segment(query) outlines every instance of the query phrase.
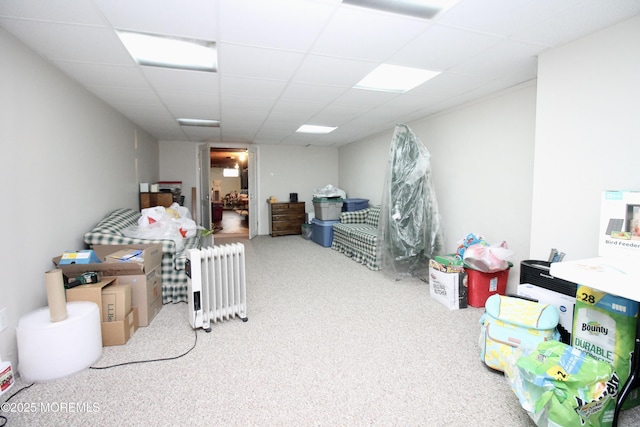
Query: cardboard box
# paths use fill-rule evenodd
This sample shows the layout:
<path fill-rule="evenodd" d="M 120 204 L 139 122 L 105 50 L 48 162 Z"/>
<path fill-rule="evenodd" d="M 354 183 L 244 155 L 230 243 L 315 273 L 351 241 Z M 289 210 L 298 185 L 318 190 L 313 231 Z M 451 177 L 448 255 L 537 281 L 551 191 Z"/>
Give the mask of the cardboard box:
<path fill-rule="evenodd" d="M 125 344 L 138 327 L 138 311 L 137 307 L 133 307 L 123 319 L 109 322 L 101 322 L 102 336 L 102 340 L 103 346 L 120 345 Z M 112 277 L 93 284 L 80 285 L 66 290 L 66 298 L 68 302 L 75 301 L 89 301 L 97 304 L 100 312 L 100 318 L 104 319 L 103 309 L 102 292 L 104 288 L 110 285 L 118 284 L 118 278 Z"/>
<path fill-rule="evenodd" d="M 104 276 L 142 275 L 153 270 L 161 265 L 162 255 L 162 244 L 121 245 L 94 245 L 93 250 L 101 262 L 88 264 L 75 264 L 65 265 L 60 263 L 61 257 L 57 257 L 53 259 L 54 264 L 63 271 L 63 274 L 68 277 L 76 277 L 86 272 L 91 271 L 100 272 Z M 144 262 L 104 262 L 107 256 L 124 250 L 131 250 L 134 249 L 141 249 Z"/>
<path fill-rule="evenodd" d="M 446 265 L 440 264 L 432 258 L 429 263 L 429 280 L 430 296 L 437 301 L 441 303 L 451 310 L 455 310 L 468 307 L 467 297 L 468 293 L 466 272 L 462 266 Z"/>
<path fill-rule="evenodd" d="M 528 283 L 518 284 L 517 295 L 533 299 L 541 303 L 554 305 L 559 310 L 559 322 L 558 329 L 561 336 L 561 341 L 567 345 L 571 345 L 571 336 L 573 327 L 574 311 L 576 298 L 568 295 Z"/>
<path fill-rule="evenodd" d="M 113 346 L 126 344 L 138 328 L 138 311 L 137 307 L 133 307 L 124 320 L 113 322 L 102 322 L 101 326 L 103 346 Z"/>
<path fill-rule="evenodd" d="M 59 264 L 63 265 L 84 264 L 90 264 L 100 262 L 100 260 L 94 252 L 93 250 L 83 250 L 75 252 L 66 252 L 61 256 L 59 260 Z"/>
<path fill-rule="evenodd" d="M 161 309 L 163 305 L 162 294 L 162 288 L 161 267 L 158 267 L 145 275 L 137 275 L 117 276 L 119 283 L 131 286 L 131 305 L 138 307 L 139 317 L 138 327 L 148 326 Z"/>
<path fill-rule="evenodd" d="M 604 257 L 640 257 L 640 191 L 604 191 L 601 202 L 600 225 L 598 255 Z"/>
<path fill-rule="evenodd" d="M 110 322 L 123 320 L 130 313 L 132 304 L 131 297 L 131 287 L 128 285 L 124 285 L 119 283 L 117 284 L 112 284 L 102 288 L 102 322 Z"/>
<path fill-rule="evenodd" d="M 450 266 L 463 267 L 464 265 L 464 261 L 458 258 L 457 258 L 455 254 L 449 254 L 445 255 L 436 255 L 434 258 L 436 262 L 445 266 Z"/>

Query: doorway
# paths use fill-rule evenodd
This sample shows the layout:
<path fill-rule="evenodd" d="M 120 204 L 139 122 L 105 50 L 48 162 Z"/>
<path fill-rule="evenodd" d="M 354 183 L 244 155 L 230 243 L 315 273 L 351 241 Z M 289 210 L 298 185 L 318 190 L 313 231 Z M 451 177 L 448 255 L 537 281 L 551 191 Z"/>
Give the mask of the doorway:
<path fill-rule="evenodd" d="M 210 147 L 210 196 L 212 213 L 211 218 L 211 227 L 214 231 L 214 239 L 235 238 L 249 238 L 250 234 L 249 216 L 250 218 L 249 197 L 251 192 L 249 186 L 249 157 L 247 148 L 231 147 Z"/>

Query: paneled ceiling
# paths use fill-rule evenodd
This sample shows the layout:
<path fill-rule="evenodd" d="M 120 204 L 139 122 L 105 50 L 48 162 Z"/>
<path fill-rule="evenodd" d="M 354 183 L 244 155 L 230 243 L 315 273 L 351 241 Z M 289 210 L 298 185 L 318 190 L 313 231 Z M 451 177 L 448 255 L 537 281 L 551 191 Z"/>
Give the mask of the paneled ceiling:
<path fill-rule="evenodd" d="M 339 146 L 392 128 L 397 122 L 407 122 L 447 109 L 536 77 L 537 54 L 639 14 L 640 0 L 464 0 L 430 21 L 343 4 L 338 0 L 0 0 L 0 26 L 159 140 L 178 140 L 241 143 Z M 131 58 L 113 30 L 122 29 L 215 41 L 218 48 L 218 72 L 212 73 L 139 66 Z M 386 63 L 443 71 L 439 76 L 406 93 L 371 92 L 352 87 L 379 64 Z M 220 128 L 182 127 L 175 120 L 180 117 L 221 120 Z M 327 135 L 298 134 L 294 131 L 303 123 L 339 127 Z"/>

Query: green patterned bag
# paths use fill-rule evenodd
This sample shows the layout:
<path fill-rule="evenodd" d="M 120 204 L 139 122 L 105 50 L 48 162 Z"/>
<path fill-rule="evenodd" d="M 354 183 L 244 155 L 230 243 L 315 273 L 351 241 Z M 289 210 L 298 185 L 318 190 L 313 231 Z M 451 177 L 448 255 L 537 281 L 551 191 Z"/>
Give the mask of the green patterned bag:
<path fill-rule="evenodd" d="M 553 427 L 566 426 L 606 427 L 612 424 L 618 392 L 620 386 L 618 377 L 611 364 L 594 358 L 561 342 L 555 341 L 547 341 L 539 344 L 535 350 L 528 350 L 511 365 L 505 369 L 505 373 L 510 381 L 512 388 L 536 425 Z"/>

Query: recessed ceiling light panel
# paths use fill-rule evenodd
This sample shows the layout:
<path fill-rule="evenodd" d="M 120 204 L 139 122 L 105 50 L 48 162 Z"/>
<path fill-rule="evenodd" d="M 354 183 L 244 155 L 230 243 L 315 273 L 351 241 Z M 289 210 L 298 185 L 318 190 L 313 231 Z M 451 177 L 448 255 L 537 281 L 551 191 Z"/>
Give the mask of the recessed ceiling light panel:
<path fill-rule="evenodd" d="M 359 89 L 382 91 L 388 92 L 403 93 L 412 89 L 437 76 L 440 72 L 422 69 L 386 64 L 382 64 L 375 69 L 357 84 L 354 88 Z"/>
<path fill-rule="evenodd" d="M 436 15 L 449 8 L 460 0 L 342 0 L 342 3 L 399 14 L 407 15 L 424 19 L 433 19 Z"/>
<path fill-rule="evenodd" d="M 143 33 L 123 31 L 117 31 L 118 36 L 134 59 L 141 65 L 214 72 L 217 70 L 217 55 L 215 42 L 209 41 L 170 37 Z"/>
<path fill-rule="evenodd" d="M 219 127 L 221 123 L 217 120 L 201 119 L 197 119 L 179 118 L 177 120 L 180 125 L 185 126 L 208 127 Z"/>
<path fill-rule="evenodd" d="M 329 133 L 336 129 L 336 127 L 323 126 L 315 125 L 302 125 L 301 127 L 296 130 L 296 132 L 301 133 L 326 134 Z"/>

